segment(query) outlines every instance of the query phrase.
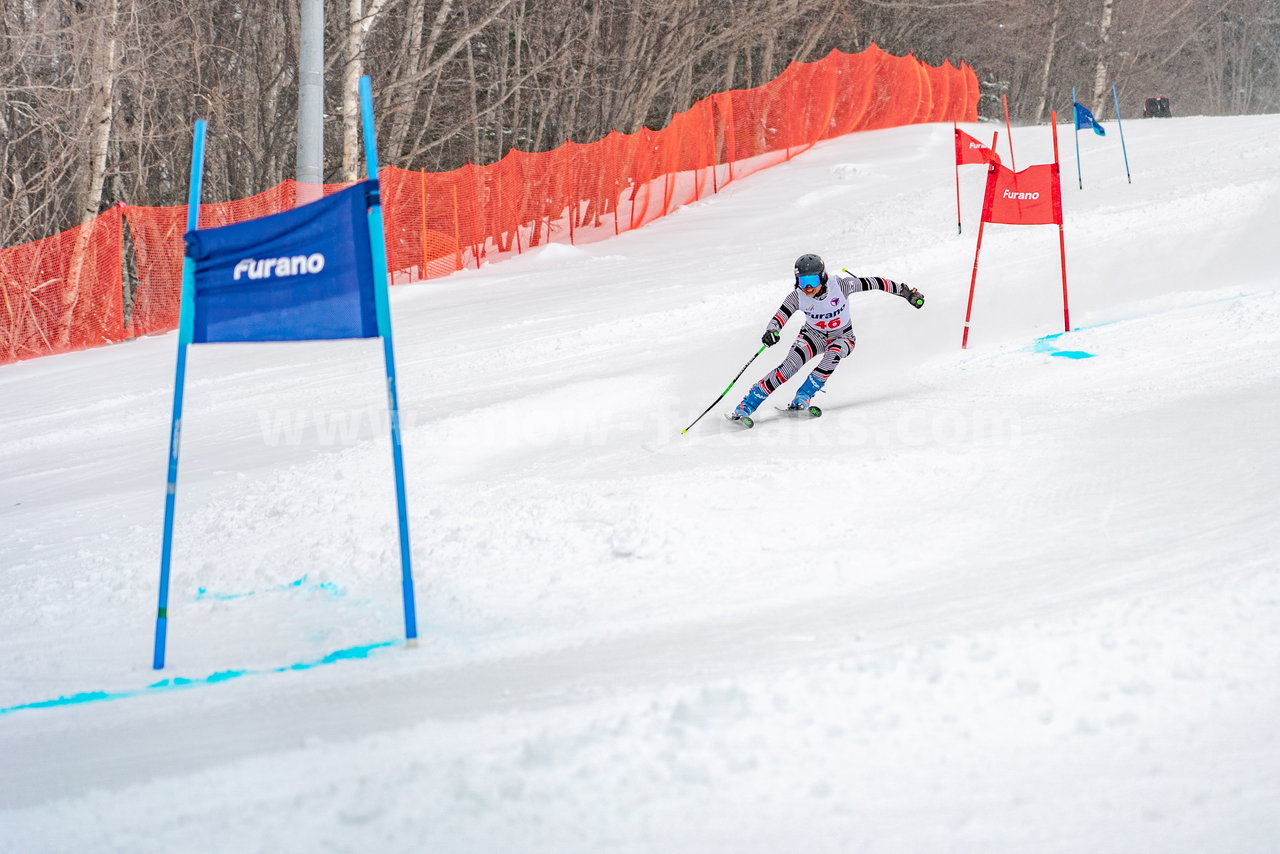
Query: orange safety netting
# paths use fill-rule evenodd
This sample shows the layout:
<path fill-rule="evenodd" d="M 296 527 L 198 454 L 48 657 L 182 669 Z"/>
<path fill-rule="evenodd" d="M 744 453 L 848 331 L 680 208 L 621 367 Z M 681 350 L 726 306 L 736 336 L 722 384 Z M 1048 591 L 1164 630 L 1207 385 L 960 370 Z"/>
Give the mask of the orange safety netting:
<path fill-rule="evenodd" d="M 0 364 L 43 355 L 87 348 L 121 340 L 122 292 L 121 207 L 116 206 L 87 223 L 51 237 L 0 251 Z"/>
<path fill-rule="evenodd" d="M 874 46 L 856 55 L 834 51 L 816 63 L 793 63 L 780 76 L 760 87 L 714 94 L 677 115 L 661 131 L 615 132 L 589 145 L 568 142 L 553 151 L 532 153 L 513 150 L 497 163 L 432 174 L 385 167 L 380 174 L 389 270 L 393 283 L 433 278 L 550 242 L 589 242 L 637 228 L 721 188 L 732 181 L 791 158 L 822 140 L 853 132 L 923 122 L 976 121 L 978 82 L 969 66 L 926 66 L 912 57 L 892 57 Z M 88 224 L 44 240 L 0 252 L 0 364 L 177 328 L 186 208 L 119 205 Z M 200 227 L 212 227 L 279 212 L 296 204 L 299 184 L 288 180 L 262 194 L 230 203 L 201 204 Z M 136 287 L 122 293 L 122 269 L 131 259 Z M 344 185 L 325 185 L 326 194 Z"/>

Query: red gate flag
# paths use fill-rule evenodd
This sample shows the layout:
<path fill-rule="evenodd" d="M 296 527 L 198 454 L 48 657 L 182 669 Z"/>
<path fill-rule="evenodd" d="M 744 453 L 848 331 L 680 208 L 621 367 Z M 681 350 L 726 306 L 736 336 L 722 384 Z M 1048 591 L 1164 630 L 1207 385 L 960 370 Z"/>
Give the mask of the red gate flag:
<path fill-rule="evenodd" d="M 956 128 L 955 133 L 956 165 L 978 164 L 991 162 L 1000 163 L 1000 157 L 991 149 L 972 136 Z"/>
<path fill-rule="evenodd" d="M 1035 165 L 1015 172 L 998 163 L 990 164 L 982 217 L 983 222 L 1011 224 L 1063 224 L 1058 163 Z"/>
<path fill-rule="evenodd" d="M 1016 172 L 996 162 L 990 163 L 982 216 L 980 222 L 962 340 L 962 348 L 967 348 L 983 232 L 986 223 L 1023 224 L 1056 224 L 1058 228 L 1063 292 L 1064 331 L 1070 331 L 1065 248 L 1060 183 L 1056 111 L 1051 111 L 1050 127 L 1053 135 L 1054 160 L 1051 164 L 1036 165 Z"/>

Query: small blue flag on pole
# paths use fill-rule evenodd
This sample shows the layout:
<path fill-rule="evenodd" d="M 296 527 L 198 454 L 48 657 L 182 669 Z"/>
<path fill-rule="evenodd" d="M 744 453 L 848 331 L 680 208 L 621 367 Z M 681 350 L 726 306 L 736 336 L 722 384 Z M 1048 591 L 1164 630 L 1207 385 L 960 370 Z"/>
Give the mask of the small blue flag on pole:
<path fill-rule="evenodd" d="M 373 270 L 367 218 L 370 197 L 377 194 L 376 181 L 365 181 L 315 202 L 277 214 L 218 228 L 188 231 L 184 237 L 188 255 L 194 263 L 193 343 L 317 340 L 378 337 Z"/>
<path fill-rule="evenodd" d="M 1105 136 L 1106 132 L 1102 125 L 1095 118 L 1091 111 L 1078 102 L 1073 102 L 1075 119 L 1075 126 L 1077 130 L 1091 128 L 1098 136 Z"/>

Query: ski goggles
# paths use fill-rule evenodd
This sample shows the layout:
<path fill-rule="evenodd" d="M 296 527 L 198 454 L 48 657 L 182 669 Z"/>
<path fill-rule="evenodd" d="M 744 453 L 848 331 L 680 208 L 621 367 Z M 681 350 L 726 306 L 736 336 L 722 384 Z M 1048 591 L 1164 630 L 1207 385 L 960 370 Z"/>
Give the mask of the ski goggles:
<path fill-rule="evenodd" d="M 802 288 L 815 288 L 821 285 L 820 275 L 815 274 L 797 276 L 797 285 Z"/>

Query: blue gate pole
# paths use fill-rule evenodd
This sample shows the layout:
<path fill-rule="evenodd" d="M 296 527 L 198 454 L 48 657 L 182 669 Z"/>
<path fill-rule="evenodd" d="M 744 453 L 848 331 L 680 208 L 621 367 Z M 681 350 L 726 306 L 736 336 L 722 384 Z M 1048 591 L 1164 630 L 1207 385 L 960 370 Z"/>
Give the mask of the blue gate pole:
<path fill-rule="evenodd" d="M 153 662 L 153 668 L 158 670 L 164 668 L 168 616 L 167 612 L 181 427 L 187 350 L 193 338 L 194 314 L 194 261 L 184 253 L 182 286 L 174 398 L 172 411 L 163 539 Z M 204 155 L 206 122 L 198 119 L 195 123 L 188 202 L 187 231 L 195 231 L 198 226 Z"/>
<path fill-rule="evenodd" d="M 386 371 L 391 439 L 396 488 L 402 575 L 402 589 L 406 639 L 410 647 L 416 645 L 417 628 L 410 548 L 400 420 L 392 332 L 390 317 L 384 228 L 379 186 L 376 182 L 368 213 L 368 222 L 375 287 L 375 301 L 378 329 L 383 342 Z M 359 82 L 367 179 L 377 182 L 378 169 L 370 78 L 362 75 Z"/>
<path fill-rule="evenodd" d="M 1112 87 L 1113 101 L 1115 109 L 1117 123 L 1122 144 L 1122 150 L 1125 162 L 1126 174 L 1128 181 L 1131 185 L 1131 177 L 1124 137 L 1120 114 L 1120 110 L 1115 86 L 1113 83 Z"/>
<path fill-rule="evenodd" d="M 1075 143 L 1078 177 L 1078 189 L 1082 189 L 1082 176 L 1080 160 L 1078 137 L 1078 126 L 1076 104 L 1076 89 L 1072 86 L 1072 107 L 1071 111 Z"/>

